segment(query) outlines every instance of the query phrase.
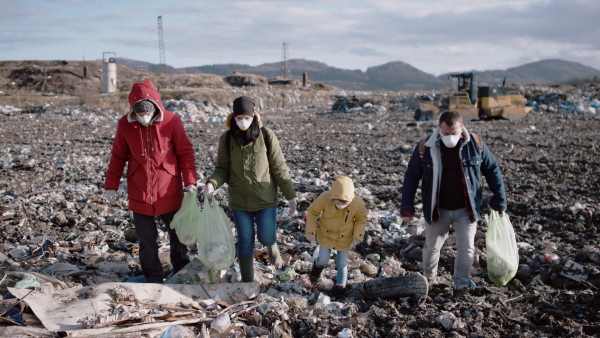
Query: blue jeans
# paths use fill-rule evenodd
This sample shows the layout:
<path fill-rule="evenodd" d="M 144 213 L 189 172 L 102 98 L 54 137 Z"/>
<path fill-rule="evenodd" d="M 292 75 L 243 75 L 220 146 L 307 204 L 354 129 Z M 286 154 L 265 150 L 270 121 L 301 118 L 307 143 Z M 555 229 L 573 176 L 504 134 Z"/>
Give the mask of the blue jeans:
<path fill-rule="evenodd" d="M 348 259 L 349 251 L 337 251 L 336 262 L 336 267 L 337 273 L 336 284 L 345 286 L 347 282 L 347 275 Z M 319 250 L 319 255 L 315 262 L 316 266 L 323 267 L 328 264 L 331 252 L 331 250 L 320 245 Z"/>
<path fill-rule="evenodd" d="M 265 246 L 269 246 L 276 243 L 276 220 L 277 210 L 275 206 L 254 212 L 248 212 L 236 210 L 232 210 L 232 212 L 237 233 L 237 252 L 238 258 L 244 258 L 253 257 L 255 234 L 256 234 L 260 243 Z M 255 230 L 255 223 L 256 225 L 256 233 Z"/>

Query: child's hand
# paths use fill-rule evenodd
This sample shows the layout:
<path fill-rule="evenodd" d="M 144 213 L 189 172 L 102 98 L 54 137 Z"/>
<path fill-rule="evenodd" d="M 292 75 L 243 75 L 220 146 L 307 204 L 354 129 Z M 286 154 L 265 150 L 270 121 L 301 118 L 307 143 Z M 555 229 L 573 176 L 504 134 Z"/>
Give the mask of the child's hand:
<path fill-rule="evenodd" d="M 358 245 L 360 242 L 360 240 L 356 239 L 354 239 L 351 245 L 351 248 L 355 248 L 357 244 Z"/>

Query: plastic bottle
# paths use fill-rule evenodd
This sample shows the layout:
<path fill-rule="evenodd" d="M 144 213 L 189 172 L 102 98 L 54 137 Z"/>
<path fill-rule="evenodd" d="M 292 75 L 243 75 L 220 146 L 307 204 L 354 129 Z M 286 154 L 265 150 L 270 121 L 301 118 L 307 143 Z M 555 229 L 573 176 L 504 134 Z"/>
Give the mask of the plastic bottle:
<path fill-rule="evenodd" d="M 548 262 L 554 263 L 558 263 L 560 262 L 560 258 L 557 254 L 553 253 L 550 253 L 546 255 L 545 258 Z"/>

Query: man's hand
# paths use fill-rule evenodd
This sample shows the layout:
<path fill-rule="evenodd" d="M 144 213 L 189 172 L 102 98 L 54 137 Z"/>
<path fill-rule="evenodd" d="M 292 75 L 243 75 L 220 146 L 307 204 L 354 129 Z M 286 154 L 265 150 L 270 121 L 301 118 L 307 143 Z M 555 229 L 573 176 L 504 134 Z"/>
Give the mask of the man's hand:
<path fill-rule="evenodd" d="M 289 210 L 290 216 L 294 215 L 297 210 L 297 200 L 295 199 L 290 199 L 292 200 L 288 200 L 290 211 Z"/>
<path fill-rule="evenodd" d="M 189 192 L 193 192 L 197 191 L 197 189 L 196 185 L 188 185 L 187 187 L 186 185 L 186 190 Z"/>
<path fill-rule="evenodd" d="M 361 242 L 360 241 L 359 239 L 354 239 L 351 245 L 351 249 L 352 248 L 354 249 L 356 246 L 357 245 Z"/>
<path fill-rule="evenodd" d="M 311 245 L 315 245 L 316 243 L 316 238 L 314 237 L 307 237 L 307 239 L 310 243 Z"/>
<path fill-rule="evenodd" d="M 117 204 L 116 190 L 106 190 L 104 196 L 104 197 L 109 203 L 114 205 Z"/>
<path fill-rule="evenodd" d="M 410 226 L 412 224 L 413 218 L 414 217 L 403 216 L 405 217 L 402 217 L 403 222 L 407 225 L 405 226 Z"/>
<path fill-rule="evenodd" d="M 204 196 L 209 197 L 207 198 L 212 198 L 214 194 L 214 187 L 212 183 L 207 183 L 204 187 L 203 192 Z"/>

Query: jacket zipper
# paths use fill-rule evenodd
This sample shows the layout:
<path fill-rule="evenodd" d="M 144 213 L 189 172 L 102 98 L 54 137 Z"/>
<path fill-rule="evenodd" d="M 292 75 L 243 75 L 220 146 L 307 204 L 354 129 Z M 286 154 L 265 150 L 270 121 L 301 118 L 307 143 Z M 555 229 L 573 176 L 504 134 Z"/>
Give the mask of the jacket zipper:
<path fill-rule="evenodd" d="M 146 127 L 147 129 L 146 135 L 147 147 L 147 161 L 149 172 L 149 178 L 150 198 L 150 205 L 153 205 L 153 191 L 152 187 L 153 183 L 153 174 L 151 165 L 150 154 L 151 145 L 150 144 L 151 139 L 150 134 L 151 130 L 150 125 Z"/>

